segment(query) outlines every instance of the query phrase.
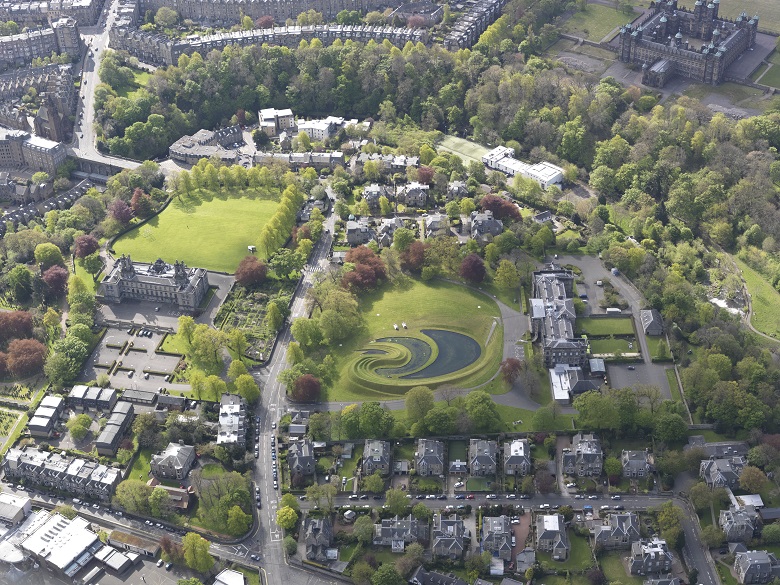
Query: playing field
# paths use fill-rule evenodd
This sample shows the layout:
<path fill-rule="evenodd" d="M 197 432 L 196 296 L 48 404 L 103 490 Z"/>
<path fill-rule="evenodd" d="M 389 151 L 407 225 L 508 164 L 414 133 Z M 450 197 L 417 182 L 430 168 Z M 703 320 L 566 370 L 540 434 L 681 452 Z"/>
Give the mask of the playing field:
<path fill-rule="evenodd" d="M 589 318 L 577 319 L 576 323 L 577 331 L 592 336 L 630 335 L 634 335 L 633 320 L 629 317 L 625 316 L 621 317 Z"/>
<path fill-rule="evenodd" d="M 176 260 L 182 260 L 189 266 L 206 268 L 214 271 L 233 272 L 242 258 L 248 254 L 247 245 L 257 245 L 261 229 L 269 220 L 278 206 L 278 201 L 248 197 L 230 197 L 203 199 L 193 196 L 176 198 L 164 211 L 142 226 L 120 237 L 112 246 L 116 254 L 130 254 L 135 261 L 152 262 L 159 258 L 171 263 Z"/>
<path fill-rule="evenodd" d="M 741 270 L 751 297 L 752 307 L 751 324 L 759 331 L 774 338 L 780 336 L 780 322 L 777 317 L 777 308 L 780 304 L 780 294 L 757 272 L 735 257 L 735 261 Z"/>
<path fill-rule="evenodd" d="M 754 15 L 759 15 L 759 28 L 771 31 L 775 33 L 780 33 L 780 3 L 775 0 L 722 0 L 720 4 L 719 13 L 721 15 L 733 19 L 737 18 L 744 10 L 750 18 Z M 690 2 L 691 6 L 694 2 Z"/>
<path fill-rule="evenodd" d="M 446 383 L 462 387 L 470 387 L 487 381 L 497 371 L 503 350 L 503 329 L 498 308 L 490 297 L 453 283 L 412 281 L 407 287 L 400 289 L 387 286 L 361 299 L 361 309 L 366 327 L 357 335 L 331 353 L 338 360 L 341 378 L 327 390 L 327 399 L 339 401 L 386 397 L 403 393 L 417 385 L 437 386 Z M 460 369 L 444 368 L 444 374 L 433 365 L 448 359 L 452 364 L 453 354 L 465 350 L 452 341 L 432 343 L 431 330 L 451 331 L 469 337 L 479 345 L 480 353 L 474 362 L 464 360 Z M 430 377 L 413 377 L 402 367 L 415 357 L 408 343 L 393 341 L 397 337 L 428 344 L 431 350 L 426 359 L 413 369 L 418 372 L 432 372 Z"/>
<path fill-rule="evenodd" d="M 588 4 L 586 11 L 577 11 L 564 23 L 563 28 L 564 32 L 595 41 L 600 41 L 615 28 L 632 22 L 639 14 L 626 14 L 619 10 L 599 4 Z"/>
<path fill-rule="evenodd" d="M 466 164 L 470 162 L 481 162 L 481 157 L 490 150 L 474 142 L 451 135 L 446 135 L 441 142 L 437 144 L 437 147 L 448 152 L 451 152 L 460 156 Z"/>

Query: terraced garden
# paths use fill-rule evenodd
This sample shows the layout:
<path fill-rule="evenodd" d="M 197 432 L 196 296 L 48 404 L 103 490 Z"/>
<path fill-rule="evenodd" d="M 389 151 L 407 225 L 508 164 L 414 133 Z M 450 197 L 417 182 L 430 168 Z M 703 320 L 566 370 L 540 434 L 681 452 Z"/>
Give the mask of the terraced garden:
<path fill-rule="evenodd" d="M 401 290 L 388 286 L 362 299 L 361 308 L 366 326 L 361 332 L 334 353 L 339 363 L 340 379 L 327 392 L 327 400 L 350 400 L 395 397 L 418 385 L 425 385 L 434 388 L 443 384 L 471 387 L 487 382 L 497 372 L 503 349 L 503 329 L 497 304 L 487 296 L 459 285 L 445 282 L 415 282 Z"/>

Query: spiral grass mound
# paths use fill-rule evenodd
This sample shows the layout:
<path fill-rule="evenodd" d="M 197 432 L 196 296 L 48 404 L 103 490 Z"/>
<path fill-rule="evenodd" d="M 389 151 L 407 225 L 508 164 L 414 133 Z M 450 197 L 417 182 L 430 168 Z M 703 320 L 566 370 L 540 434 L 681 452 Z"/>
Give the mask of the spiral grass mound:
<path fill-rule="evenodd" d="M 338 382 L 328 392 L 328 400 L 396 399 L 413 387 L 423 385 L 433 388 L 448 385 L 464 388 L 477 386 L 488 381 L 498 370 L 503 351 L 503 329 L 498 308 L 489 296 L 453 283 L 415 281 L 401 289 L 388 286 L 361 299 L 361 308 L 366 328 L 334 352 L 339 364 L 340 376 Z"/>

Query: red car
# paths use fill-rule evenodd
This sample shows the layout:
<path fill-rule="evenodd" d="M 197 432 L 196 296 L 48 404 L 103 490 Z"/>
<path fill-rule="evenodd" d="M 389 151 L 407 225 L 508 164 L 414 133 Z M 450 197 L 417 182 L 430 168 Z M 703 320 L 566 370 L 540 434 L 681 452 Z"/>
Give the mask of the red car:
<path fill-rule="evenodd" d="M 466 497 L 466 499 L 473 500 L 474 498 L 474 494 L 468 494 Z"/>

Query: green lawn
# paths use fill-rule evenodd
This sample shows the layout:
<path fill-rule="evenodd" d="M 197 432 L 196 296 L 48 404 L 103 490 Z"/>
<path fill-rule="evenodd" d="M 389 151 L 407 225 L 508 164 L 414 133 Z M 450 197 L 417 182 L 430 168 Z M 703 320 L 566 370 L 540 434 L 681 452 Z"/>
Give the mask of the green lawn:
<path fill-rule="evenodd" d="M 360 445 L 356 444 L 353 449 L 353 455 L 351 459 L 343 460 L 344 465 L 338 469 L 338 473 L 343 477 L 349 478 L 354 477 L 358 461 L 362 458 L 362 448 Z M 350 490 L 351 491 L 352 484 L 348 483 Z"/>
<path fill-rule="evenodd" d="M 780 54 L 776 51 L 766 60 L 773 65 L 770 70 L 768 65 L 761 65 L 751 77 L 752 80 L 756 80 L 761 77 L 759 83 L 771 86 L 771 87 L 780 88 Z M 762 78 L 761 75 L 765 71 L 767 72 Z"/>
<path fill-rule="evenodd" d="M 586 334 L 590 336 L 627 335 L 635 335 L 632 317 L 627 316 L 619 317 L 597 318 L 578 318 L 576 322 L 577 332 Z"/>
<path fill-rule="evenodd" d="M 345 401 L 388 398 L 401 394 L 415 386 L 424 385 L 434 388 L 444 384 L 452 384 L 458 387 L 473 387 L 486 382 L 497 370 L 503 354 L 503 327 L 500 323 L 498 308 L 493 300 L 485 295 L 459 285 L 443 281 L 425 282 L 414 280 L 403 288 L 395 288 L 391 283 L 359 299 L 365 327 L 344 342 L 342 347 L 333 348 L 330 353 L 337 361 L 340 377 L 325 392 L 325 399 L 331 401 Z M 385 377 L 375 372 L 375 368 L 403 366 L 412 356 L 412 352 L 399 343 L 389 342 L 373 345 L 375 339 L 398 337 L 409 337 L 423 340 L 433 348 L 426 365 L 432 364 L 437 356 L 438 348 L 422 333 L 421 329 L 443 329 L 469 336 L 481 345 L 482 354 L 472 364 L 450 373 L 427 378 L 402 378 L 400 373 Z M 395 331 L 393 324 L 408 323 L 408 330 Z M 387 353 L 368 355 L 361 350 L 380 349 Z"/>
<path fill-rule="evenodd" d="M 496 489 L 498 483 L 494 477 L 469 477 L 466 481 L 466 490 L 471 491 L 490 491 Z"/>
<path fill-rule="evenodd" d="M 780 35 L 780 4 L 774 0 L 740 0 L 740 2 L 722 2 L 719 11 L 719 15 L 733 19 L 737 17 L 743 10 L 748 13 L 749 17 L 758 14 L 759 16 L 759 28 L 765 29 Z"/>
<path fill-rule="evenodd" d="M 574 415 L 570 414 L 558 414 L 555 420 L 556 424 L 554 429 L 535 429 L 533 423 L 534 412 L 529 410 L 503 405 L 497 405 L 497 409 L 502 420 L 512 432 L 527 432 L 535 430 L 569 430 L 573 429 L 572 422 Z M 519 419 L 522 423 L 518 425 L 512 424 Z"/>
<path fill-rule="evenodd" d="M 450 441 L 448 447 L 448 457 L 450 461 L 460 460 L 465 462 L 467 458 L 468 447 L 468 443 L 465 441 L 455 440 L 457 441 Z"/>
<path fill-rule="evenodd" d="M 82 260 L 76 260 L 75 265 L 75 273 L 84 283 L 88 291 L 94 294 L 96 293 L 97 283 L 93 279 L 92 275 L 87 272 L 84 268 Z"/>
<path fill-rule="evenodd" d="M 639 347 L 634 338 L 630 341 L 623 339 L 619 339 L 610 338 L 608 339 L 593 339 L 589 340 L 592 354 L 614 354 L 619 352 L 624 354 L 627 353 L 639 353 Z M 632 348 L 629 348 L 629 343 L 632 343 Z"/>
<path fill-rule="evenodd" d="M 439 149 L 457 154 L 467 163 L 472 161 L 481 162 L 481 157 L 490 150 L 474 142 L 451 135 L 447 135 L 435 146 Z"/>
<path fill-rule="evenodd" d="M 777 308 L 780 304 L 780 294 L 761 275 L 735 256 L 734 260 L 742 271 L 742 275 L 747 285 L 748 291 L 751 296 L 753 311 L 751 317 L 751 324 L 759 331 L 773 337 L 780 335 L 780 321 L 777 317 Z"/>
<path fill-rule="evenodd" d="M 153 454 L 151 449 L 145 448 L 140 450 L 138 455 L 128 476 L 128 479 L 139 479 L 145 482 L 149 479 L 150 465 L 150 461 Z"/>
<path fill-rule="evenodd" d="M 416 444 L 414 441 L 409 443 L 405 443 L 401 445 L 395 445 L 393 449 L 393 460 L 404 460 L 413 461 L 416 450 Z"/>
<path fill-rule="evenodd" d="M 670 389 L 673 401 L 682 402 L 682 397 L 679 388 L 676 376 L 673 368 L 669 368 L 666 370 L 666 374 Z"/>
<path fill-rule="evenodd" d="M 614 29 L 632 21 L 637 15 L 627 15 L 622 12 L 613 8 L 597 4 L 589 4 L 586 10 L 576 12 L 564 24 L 562 28 L 564 32 L 584 37 L 589 40 L 599 41 Z"/>
<path fill-rule="evenodd" d="M 628 574 L 623 564 L 622 559 L 625 555 L 618 552 L 612 552 L 601 556 L 599 560 L 602 571 L 609 583 L 617 581 L 625 585 L 642 585 L 643 579 L 639 577 Z"/>
<path fill-rule="evenodd" d="M 122 86 L 114 89 L 119 97 L 125 97 L 129 99 L 134 99 L 137 95 L 140 88 L 145 87 L 148 83 L 151 73 L 147 71 L 138 69 L 130 69 L 133 71 L 134 79 L 130 85 Z"/>
<path fill-rule="evenodd" d="M 202 479 L 213 479 L 223 474 L 225 471 L 224 467 L 218 463 L 209 463 L 202 466 Z"/>
<path fill-rule="evenodd" d="M 198 194 L 175 199 L 164 211 L 144 225 L 129 232 L 118 239 L 113 245 L 116 255 L 129 254 L 137 261 L 152 262 L 161 256 L 168 262 L 181 259 L 189 266 L 200 267 L 218 271 L 233 272 L 239 263 L 247 254 L 247 246 L 252 245 L 258 246 L 261 229 L 268 222 L 278 206 L 278 201 L 259 197 L 257 192 L 247 190 L 244 196 L 223 196 L 211 198 L 199 190 Z"/>
<path fill-rule="evenodd" d="M 590 582 L 585 575 L 575 574 L 570 574 L 568 579 L 563 575 L 549 575 L 536 579 L 535 580 L 536 585 L 590 585 Z"/>
<path fill-rule="evenodd" d="M 236 570 L 243 574 L 246 580 L 246 585 L 261 585 L 261 581 L 260 579 L 259 572 L 255 570 L 251 570 L 240 566 L 236 566 Z"/>
<path fill-rule="evenodd" d="M 662 345 L 665 347 L 665 355 L 669 358 L 670 354 L 668 345 L 664 336 L 646 336 L 646 339 L 650 353 L 651 359 L 655 359 L 658 354 L 659 350 Z"/>
<path fill-rule="evenodd" d="M 339 547 L 339 560 L 344 562 L 349 561 L 352 555 L 357 547 L 357 543 Z"/>
<path fill-rule="evenodd" d="M 738 583 L 735 577 L 731 573 L 728 567 L 722 563 L 718 561 L 715 562 L 718 574 L 723 585 L 737 585 Z"/>
<path fill-rule="evenodd" d="M 761 100 L 765 93 L 761 90 L 741 85 L 735 83 L 727 82 L 715 87 L 707 84 L 691 84 L 683 93 L 683 94 L 694 99 L 703 100 L 712 95 L 720 96 L 729 100 L 732 104 L 741 106 L 761 109 L 766 107 L 769 102 Z"/>

